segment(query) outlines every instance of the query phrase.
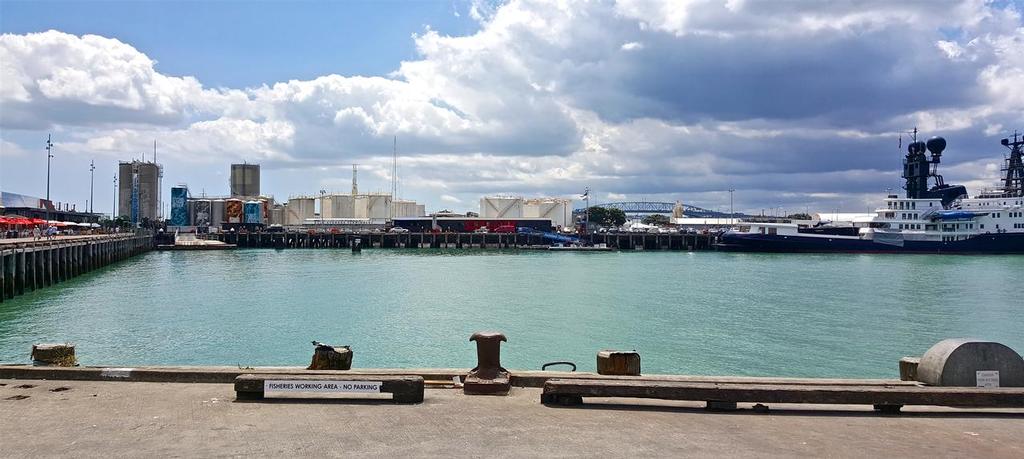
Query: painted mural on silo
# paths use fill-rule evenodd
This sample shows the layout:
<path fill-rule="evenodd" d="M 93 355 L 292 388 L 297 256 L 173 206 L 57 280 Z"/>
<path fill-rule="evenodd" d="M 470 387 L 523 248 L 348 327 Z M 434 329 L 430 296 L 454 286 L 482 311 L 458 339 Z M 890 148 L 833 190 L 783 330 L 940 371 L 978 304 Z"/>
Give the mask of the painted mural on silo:
<path fill-rule="evenodd" d="M 245 223 L 250 224 L 257 224 L 262 223 L 261 204 L 257 201 L 249 201 L 244 203 L 244 209 Z"/>
<path fill-rule="evenodd" d="M 210 226 L 211 220 L 211 200 L 198 200 L 195 205 L 193 222 L 195 226 L 202 227 Z"/>
<path fill-rule="evenodd" d="M 226 215 L 228 223 L 242 223 L 242 216 L 243 208 L 242 201 L 237 199 L 230 199 L 226 201 Z"/>
<path fill-rule="evenodd" d="M 186 187 L 171 187 L 171 220 L 170 225 L 175 226 L 189 226 L 189 221 L 187 207 L 187 199 L 188 191 Z"/>

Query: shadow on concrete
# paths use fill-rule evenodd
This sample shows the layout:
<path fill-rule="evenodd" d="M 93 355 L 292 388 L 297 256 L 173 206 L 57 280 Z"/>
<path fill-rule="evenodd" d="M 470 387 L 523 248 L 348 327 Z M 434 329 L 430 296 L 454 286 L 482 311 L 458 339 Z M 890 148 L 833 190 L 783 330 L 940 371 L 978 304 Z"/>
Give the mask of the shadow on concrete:
<path fill-rule="evenodd" d="M 760 411 L 747 407 L 739 408 L 735 410 L 709 410 L 701 406 L 681 406 L 611 403 L 588 402 L 581 405 L 567 406 L 552 404 L 543 406 L 554 409 L 583 410 L 633 411 L 640 412 L 670 412 L 708 415 L 753 416 L 762 416 L 767 415 L 780 416 L 827 417 L 867 417 L 890 418 L 976 418 L 999 419 L 1024 419 L 1024 412 L 986 411 L 981 409 L 971 410 L 965 408 L 961 411 L 951 407 L 928 407 L 936 409 L 947 409 L 951 411 L 902 411 L 896 414 L 890 414 L 869 410 L 812 409 L 787 406 L 780 408 L 774 408 L 769 405 L 769 409 L 765 411 Z"/>
<path fill-rule="evenodd" d="M 256 400 L 234 399 L 231 403 L 250 404 L 334 404 L 357 405 L 363 406 L 370 405 L 420 405 L 409 403 L 397 403 L 389 398 L 321 398 L 306 397 L 288 397 L 284 398 L 268 398 Z"/>

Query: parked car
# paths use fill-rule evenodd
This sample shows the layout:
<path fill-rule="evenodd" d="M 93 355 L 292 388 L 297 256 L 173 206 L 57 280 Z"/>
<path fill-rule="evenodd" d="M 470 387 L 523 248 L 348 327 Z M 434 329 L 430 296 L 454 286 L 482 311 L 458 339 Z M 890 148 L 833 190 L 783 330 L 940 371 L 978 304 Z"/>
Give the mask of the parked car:
<path fill-rule="evenodd" d="M 400 227 L 393 227 L 388 231 L 391 233 L 408 233 L 411 231 L 407 229 Z"/>
<path fill-rule="evenodd" d="M 499 226 L 493 231 L 496 233 L 515 233 L 516 229 L 514 225 L 501 225 L 503 226 Z"/>
<path fill-rule="evenodd" d="M 477 229 L 472 232 L 477 233 L 484 234 L 489 233 L 489 231 L 487 227 L 481 227 Z"/>

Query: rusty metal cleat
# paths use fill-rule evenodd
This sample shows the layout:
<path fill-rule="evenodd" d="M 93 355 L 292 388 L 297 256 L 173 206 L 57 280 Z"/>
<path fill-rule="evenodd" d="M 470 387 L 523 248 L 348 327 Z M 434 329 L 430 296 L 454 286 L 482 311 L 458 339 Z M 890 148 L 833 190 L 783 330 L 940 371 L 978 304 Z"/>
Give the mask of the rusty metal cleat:
<path fill-rule="evenodd" d="M 507 395 L 510 390 L 510 376 L 508 371 L 500 365 L 500 343 L 508 340 L 501 332 L 477 332 L 470 337 L 470 341 L 477 341 L 478 362 L 476 367 L 471 370 L 464 382 L 464 393 L 468 395 Z"/>

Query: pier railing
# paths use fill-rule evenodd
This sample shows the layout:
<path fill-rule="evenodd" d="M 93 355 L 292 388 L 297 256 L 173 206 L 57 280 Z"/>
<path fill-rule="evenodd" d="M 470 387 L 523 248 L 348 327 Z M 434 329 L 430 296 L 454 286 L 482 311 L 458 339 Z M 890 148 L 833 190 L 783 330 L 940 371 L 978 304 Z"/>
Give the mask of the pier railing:
<path fill-rule="evenodd" d="M 120 235 L 102 235 L 61 237 L 50 240 L 10 240 L 0 241 L 0 302 L 31 291 L 47 287 L 96 269 L 131 257 L 152 249 L 152 237 L 148 234 L 122 234 Z"/>

